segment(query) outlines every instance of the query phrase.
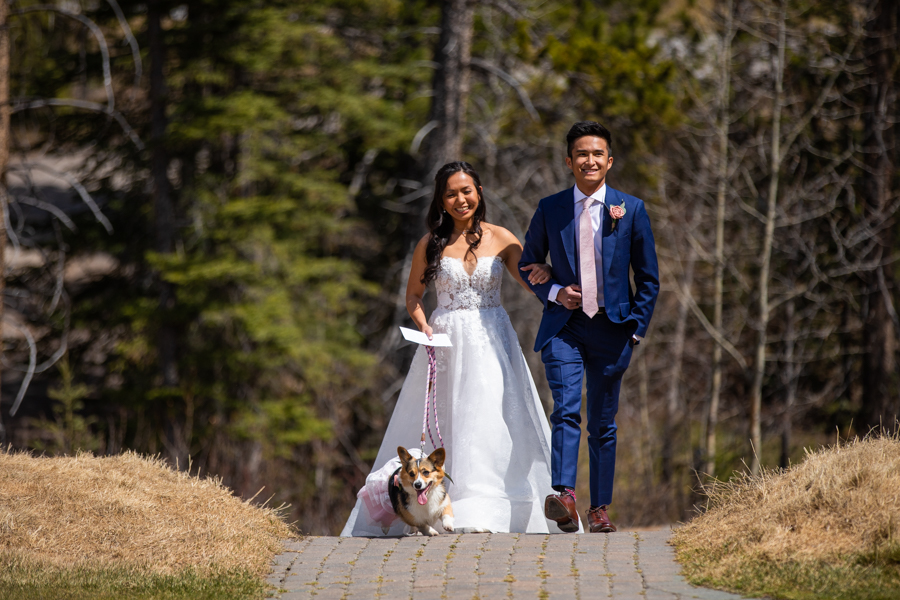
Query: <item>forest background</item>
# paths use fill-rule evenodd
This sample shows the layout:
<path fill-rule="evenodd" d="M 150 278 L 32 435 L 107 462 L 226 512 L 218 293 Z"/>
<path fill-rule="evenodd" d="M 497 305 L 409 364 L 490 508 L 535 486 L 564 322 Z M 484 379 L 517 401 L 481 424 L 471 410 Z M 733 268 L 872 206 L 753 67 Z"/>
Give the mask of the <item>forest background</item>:
<path fill-rule="evenodd" d="M 888 0 L 637 0 L 605 2 L 549 0 L 419 0 L 193 1 L 17 0 L 0 5 L 0 171 L 3 175 L 2 442 L 13 448 L 56 454 L 85 450 L 112 455 L 128 448 L 162 456 L 178 468 L 219 476 L 242 497 L 290 504 L 290 518 L 306 534 L 338 533 L 371 466 L 414 349 L 400 341 L 396 325 L 409 325 L 403 299 L 412 245 L 422 234 L 434 170 L 445 161 L 464 157 L 481 172 L 490 220 L 522 238 L 539 199 L 573 184 L 564 164 L 564 134 L 575 120 L 600 120 L 613 131 L 615 164 L 609 183 L 646 201 L 657 241 L 662 287 L 650 333 L 636 353 L 623 385 L 615 518 L 622 524 L 646 525 L 690 518 L 704 478 L 796 462 L 807 447 L 895 424 L 900 407 L 898 355 L 898 177 L 897 124 L 898 6 Z M 538 355 L 531 351 L 542 305 L 507 282 L 503 298 L 547 409 L 552 405 Z"/>

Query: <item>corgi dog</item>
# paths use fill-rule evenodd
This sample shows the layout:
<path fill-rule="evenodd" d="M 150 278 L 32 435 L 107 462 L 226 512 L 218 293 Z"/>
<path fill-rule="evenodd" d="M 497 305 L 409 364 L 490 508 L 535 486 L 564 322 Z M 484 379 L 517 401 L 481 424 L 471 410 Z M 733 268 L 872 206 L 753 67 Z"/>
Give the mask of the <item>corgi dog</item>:
<path fill-rule="evenodd" d="M 439 519 L 444 531 L 454 532 L 454 519 L 451 503 L 443 482 L 445 475 L 443 468 L 446 457 L 445 448 L 438 448 L 425 458 L 415 458 L 401 445 L 397 450 L 401 465 L 391 478 L 389 489 L 390 500 L 395 513 L 409 526 L 417 528 L 423 535 L 432 536 L 439 534 L 433 526 Z"/>

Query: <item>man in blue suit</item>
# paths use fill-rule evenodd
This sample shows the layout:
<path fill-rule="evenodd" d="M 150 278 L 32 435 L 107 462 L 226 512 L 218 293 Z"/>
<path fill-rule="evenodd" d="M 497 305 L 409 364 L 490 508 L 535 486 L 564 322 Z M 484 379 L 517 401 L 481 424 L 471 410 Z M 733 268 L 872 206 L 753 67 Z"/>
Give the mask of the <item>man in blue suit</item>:
<path fill-rule="evenodd" d="M 591 506 L 586 517 L 592 533 L 616 531 L 606 512 L 612 498 L 616 451 L 616 415 L 622 377 L 631 359 L 633 349 L 646 334 L 659 290 L 658 263 L 649 219 L 643 201 L 606 186 L 606 176 L 613 163 L 611 133 L 599 123 L 586 121 L 574 124 L 567 135 L 567 166 L 575 176 L 575 186 L 541 200 L 528 230 L 519 268 L 550 260 L 553 275 L 548 283 L 529 285 L 545 305 L 534 349 L 541 352 L 553 398 L 551 451 L 552 485 L 558 493 L 547 496 L 544 508 L 546 518 L 556 521 L 561 530 L 571 532 L 579 530 L 574 491 L 581 432 L 582 381 L 586 377 Z M 633 271 L 634 290 L 629 283 L 629 268 Z"/>

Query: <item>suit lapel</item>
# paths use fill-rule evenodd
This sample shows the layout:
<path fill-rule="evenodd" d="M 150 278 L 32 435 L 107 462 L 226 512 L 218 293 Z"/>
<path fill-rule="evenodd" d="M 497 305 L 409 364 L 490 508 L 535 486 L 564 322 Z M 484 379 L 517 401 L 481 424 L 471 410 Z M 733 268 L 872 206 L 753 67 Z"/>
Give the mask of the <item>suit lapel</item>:
<path fill-rule="evenodd" d="M 569 190 L 561 193 L 559 199 L 557 210 L 557 217 L 559 220 L 559 228 L 563 245 L 570 266 L 577 279 L 576 256 L 577 247 L 576 232 L 576 222 L 574 218 L 575 207 L 574 206 L 574 187 Z"/>
<path fill-rule="evenodd" d="M 612 228 L 613 221 L 609 213 L 609 207 L 613 205 L 621 205 L 624 200 L 619 192 L 607 186 L 606 202 L 603 224 L 603 238 L 602 249 L 604 285 L 607 280 L 611 266 L 621 224 L 617 225 L 615 229 Z"/>

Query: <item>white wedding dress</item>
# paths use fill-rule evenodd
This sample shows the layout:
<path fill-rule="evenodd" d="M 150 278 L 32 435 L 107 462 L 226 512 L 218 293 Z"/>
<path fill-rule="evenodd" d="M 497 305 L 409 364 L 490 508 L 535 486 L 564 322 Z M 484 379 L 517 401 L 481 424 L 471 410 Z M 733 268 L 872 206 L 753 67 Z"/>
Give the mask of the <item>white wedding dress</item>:
<path fill-rule="evenodd" d="M 439 425 L 447 453 L 445 469 L 454 482 L 445 480 L 455 516 L 455 529 L 481 529 L 496 532 L 559 533 L 556 523 L 543 517 L 543 498 L 552 492 L 550 462 L 550 429 L 530 373 L 507 313 L 500 305 L 500 291 L 504 266 L 500 257 L 480 257 L 471 277 L 460 259 L 443 257 L 436 278 L 437 306 L 429 322 L 435 333 L 448 333 L 453 347 L 436 348 L 437 373 L 436 388 Z M 384 477 L 386 463 L 397 456 L 397 446 L 419 449 L 422 429 L 428 364 L 427 353 L 422 346 L 416 352 L 368 481 Z M 342 536 L 395 536 L 414 532 L 398 519 L 388 526 L 374 519 L 361 494 L 342 532 Z M 439 439 L 431 416 L 431 431 L 436 444 Z M 433 449 L 426 435 L 426 455 Z"/>

